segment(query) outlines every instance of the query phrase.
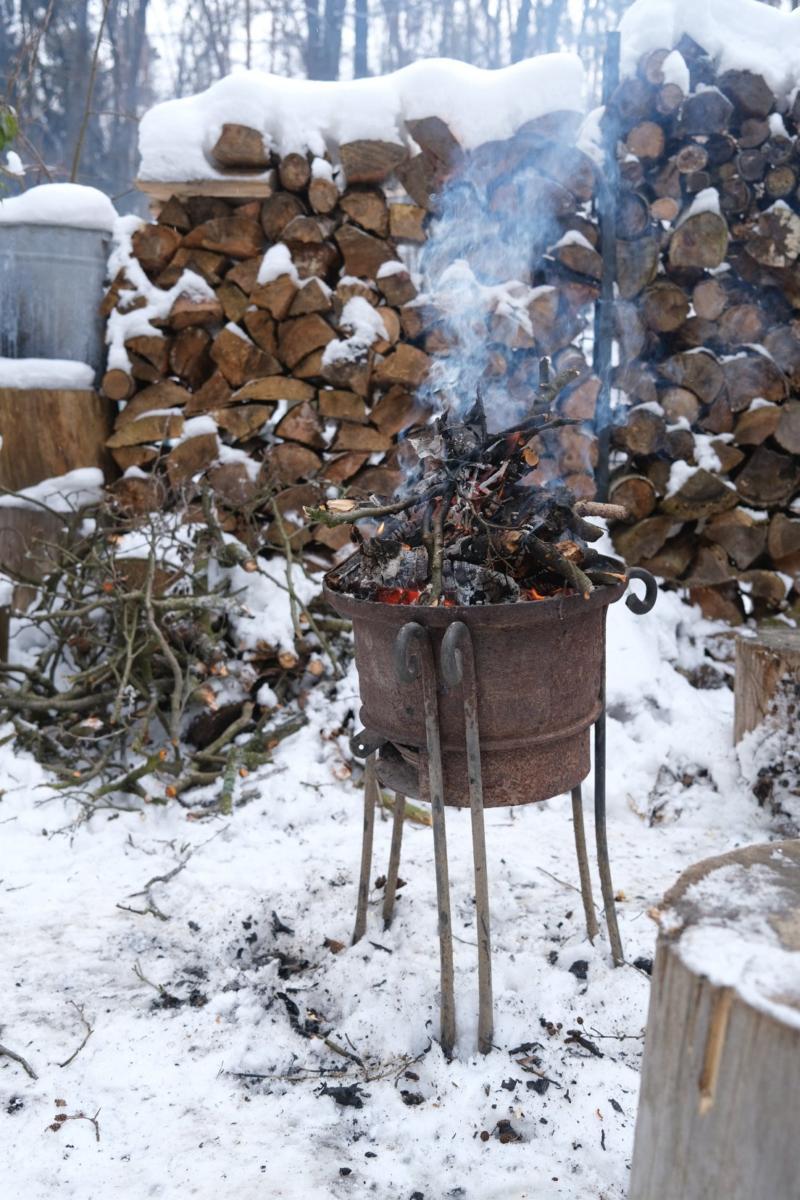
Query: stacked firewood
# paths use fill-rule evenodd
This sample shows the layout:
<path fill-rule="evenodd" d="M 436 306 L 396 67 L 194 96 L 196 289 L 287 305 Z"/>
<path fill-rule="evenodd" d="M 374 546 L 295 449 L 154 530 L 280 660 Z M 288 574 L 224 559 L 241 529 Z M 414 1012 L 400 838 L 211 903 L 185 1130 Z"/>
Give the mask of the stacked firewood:
<path fill-rule="evenodd" d="M 606 129 L 617 148 L 618 191 L 616 261 L 619 298 L 616 315 L 620 354 L 614 380 L 620 401 L 615 432 L 616 462 L 609 496 L 627 507 L 632 519 L 614 530 L 615 543 L 623 557 L 687 588 L 708 614 L 736 622 L 753 610 L 758 616 L 796 603 L 800 597 L 800 351 L 800 98 L 792 104 L 775 96 L 762 77 L 746 70 L 718 72 L 700 46 L 685 37 L 675 51 L 662 50 L 645 56 L 635 77 L 624 79 L 603 115 Z"/>
<path fill-rule="evenodd" d="M 420 293 L 441 195 L 460 183 L 483 219 L 481 245 L 464 245 L 462 254 L 489 300 L 481 318 L 489 351 L 489 375 L 523 410 L 535 396 L 540 355 L 553 355 L 555 372 L 575 372 L 563 400 L 563 415 L 591 422 L 598 385 L 577 345 L 601 273 L 596 230 L 585 211 L 595 188 L 594 167 L 574 145 L 577 117 L 562 112 L 530 122 L 511 139 L 466 152 L 439 117 L 408 122 L 408 145 L 366 140 L 339 146 L 335 163 L 307 153 L 268 153 L 257 130 L 226 124 L 211 154 L 217 167 L 238 176 L 257 171 L 262 196 L 230 198 L 235 183 L 226 179 L 215 196 L 213 185 L 164 189 L 156 219 L 132 233 L 132 253 L 113 281 L 103 306 L 115 336 L 123 329 L 125 362 L 113 358 L 102 386 L 109 397 L 123 402 L 109 446 L 124 475 L 115 486 L 118 502 L 132 510 L 162 507 L 180 496 L 202 512 L 201 492 L 211 490 L 223 528 L 242 537 L 256 528 L 274 544 L 307 545 L 323 555 L 340 549 L 350 536 L 346 527 L 303 526 L 302 509 L 319 503 L 334 487 L 353 497 L 390 496 L 406 474 L 414 450 L 402 435 L 438 402 L 430 389 L 421 392 L 433 360 L 459 352 L 434 294 Z M 530 462 L 540 481 L 560 476 L 581 496 L 592 496 L 596 448 L 590 425 L 567 425 L 547 435 Z M 538 236 L 529 242 L 527 260 L 512 255 L 522 213 L 537 213 Z M 509 284 L 509 262 L 513 262 L 513 287 L 493 294 L 492 285 Z M 163 314 L 165 292 L 175 297 Z"/>

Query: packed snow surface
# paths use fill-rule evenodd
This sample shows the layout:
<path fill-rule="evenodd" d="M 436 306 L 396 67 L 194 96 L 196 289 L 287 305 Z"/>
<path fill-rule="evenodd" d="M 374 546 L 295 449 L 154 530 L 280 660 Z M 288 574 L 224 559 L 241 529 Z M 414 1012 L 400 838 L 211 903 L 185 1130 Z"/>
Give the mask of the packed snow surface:
<path fill-rule="evenodd" d="M 14 389 L 92 389 L 95 379 L 95 371 L 89 364 L 71 360 L 31 358 L 12 358 L 0 357 L 0 387 Z"/>
<path fill-rule="evenodd" d="M 15 196 L 0 200 L 0 224 L 46 224 L 107 231 L 111 231 L 117 216 L 114 206 L 106 195 L 95 188 L 69 183 L 56 183 L 37 186 Z"/>
<path fill-rule="evenodd" d="M 654 50 L 674 48 L 684 35 L 688 35 L 704 49 L 714 61 L 719 71 L 746 69 L 762 75 L 771 88 L 778 93 L 789 92 L 800 79 L 800 9 L 788 14 L 756 0 L 636 0 L 620 20 L 622 73 L 633 75 L 642 56 Z"/>
<path fill-rule="evenodd" d="M 255 71 L 241 71 L 224 78 L 199 95 L 163 102 L 147 112 L 139 125 L 140 177 L 146 180 L 187 180 L 230 177 L 216 169 L 209 155 L 225 123 L 241 123 L 259 130 L 270 147 L 281 153 L 310 150 L 317 157 L 335 153 L 340 144 L 364 138 L 411 144 L 403 122 L 425 117 L 440 116 L 466 148 L 509 137 L 525 122 L 556 110 L 583 111 L 584 72 L 578 57 L 570 54 L 553 54 L 523 61 L 498 70 L 486 70 L 448 59 L 424 59 L 385 76 L 349 81 L 326 82 L 291 79 Z"/>
<path fill-rule="evenodd" d="M 350 948 L 362 823 L 361 773 L 346 751 L 358 705 L 356 674 L 322 683 L 308 698 L 305 727 L 276 747 L 272 761 L 238 782 L 233 816 L 194 819 L 175 801 L 134 812 L 107 811 L 76 827 L 79 807 L 54 791 L 47 774 L 9 740 L 0 744 L 2 863 L 0 883 L 2 1043 L 25 1057 L 39 1078 L 29 1078 L 17 1062 L 0 1056 L 0 1161 L 4 1200 L 83 1200 L 89 1197 L 215 1197 L 219 1194 L 287 1200 L 406 1200 L 416 1191 L 429 1200 L 621 1200 L 626 1195 L 650 982 L 640 964 L 653 954 L 657 928 L 646 915 L 690 863 L 777 834 L 740 774 L 731 740 L 733 696 L 726 686 L 704 691 L 689 682 L 699 668 L 725 674 L 704 653 L 717 631 L 672 594 L 661 594 L 653 614 L 638 619 L 620 602 L 608 612 L 608 803 L 611 858 L 627 965 L 613 970 L 605 934 L 590 945 L 583 929 L 569 797 L 486 813 L 494 959 L 495 1048 L 486 1058 L 475 1054 L 477 998 L 474 891 L 468 810 L 447 811 L 456 960 L 458 1056 L 448 1065 L 438 1046 L 438 968 L 431 828 L 406 821 L 396 921 L 383 929 L 380 887 L 371 886 L 367 935 Z M 274 581 L 240 572 L 252 617 L 241 638 L 279 642 L 291 624 L 284 576 L 276 570 Z M 372 881 L 385 872 L 391 832 L 390 813 L 377 818 Z M 323 1088 L 351 1087 L 358 1107 L 341 1105 Z M 99 1142 L 89 1121 L 70 1120 L 54 1133 L 55 1116 L 98 1115 Z M 508 1120 L 521 1139 L 504 1145 L 495 1134 L 498 1120 Z M 596 1054 L 569 1040 L 576 1029 L 598 1050 Z M 165 920 L 147 913 L 146 883 L 150 892 Z"/>

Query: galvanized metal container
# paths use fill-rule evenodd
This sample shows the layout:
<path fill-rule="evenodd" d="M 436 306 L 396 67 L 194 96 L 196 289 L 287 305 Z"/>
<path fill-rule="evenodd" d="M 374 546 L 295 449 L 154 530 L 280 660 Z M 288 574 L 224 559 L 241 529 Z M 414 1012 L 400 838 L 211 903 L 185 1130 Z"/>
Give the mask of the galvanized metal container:
<path fill-rule="evenodd" d="M 65 359 L 86 362 L 100 374 L 105 365 L 104 326 L 99 310 L 107 268 L 109 234 L 102 230 L 27 223 L 1 223 L 0 228 L 0 357 Z"/>
<path fill-rule="evenodd" d="M 439 682 L 439 712 L 446 804 L 459 807 L 469 805 L 462 697 L 442 684 L 440 653 L 444 634 L 451 621 L 464 621 L 473 637 L 476 670 L 485 807 L 531 803 L 570 791 L 586 777 L 590 768 L 590 729 L 601 712 L 606 608 L 622 596 L 628 583 L 598 588 L 586 599 L 578 595 L 512 604 L 438 608 L 361 601 L 326 587 L 326 598 L 336 610 L 353 621 L 356 660 L 362 704 L 360 716 L 366 732 L 387 740 L 380 750 L 377 772 L 384 783 L 406 795 L 427 799 L 428 773 L 421 683 L 399 683 L 393 659 L 396 635 L 407 621 L 416 621 L 429 630 Z"/>

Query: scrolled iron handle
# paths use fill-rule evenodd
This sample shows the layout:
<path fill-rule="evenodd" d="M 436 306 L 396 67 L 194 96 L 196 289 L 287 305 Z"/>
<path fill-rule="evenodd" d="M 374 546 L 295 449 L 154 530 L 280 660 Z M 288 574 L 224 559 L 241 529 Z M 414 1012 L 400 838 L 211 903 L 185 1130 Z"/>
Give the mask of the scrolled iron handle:
<path fill-rule="evenodd" d="M 441 645 L 441 668 L 443 681 L 449 687 L 457 687 L 462 683 L 464 674 L 464 663 L 462 651 L 469 645 L 470 635 L 467 627 L 462 621 L 455 621 L 448 626 Z"/>
<path fill-rule="evenodd" d="M 396 637 L 393 654 L 393 661 L 396 676 L 401 683 L 413 683 L 420 677 L 422 667 L 420 650 L 427 637 L 426 631 L 419 623 L 411 621 L 403 626 Z"/>
<path fill-rule="evenodd" d="M 634 567 L 629 570 L 629 580 L 641 580 L 645 585 L 645 592 L 643 598 L 639 598 L 635 593 L 629 594 L 626 598 L 625 602 L 630 611 L 637 615 L 644 615 L 650 612 L 654 606 L 658 595 L 658 587 L 657 582 L 653 575 L 643 568 Z"/>

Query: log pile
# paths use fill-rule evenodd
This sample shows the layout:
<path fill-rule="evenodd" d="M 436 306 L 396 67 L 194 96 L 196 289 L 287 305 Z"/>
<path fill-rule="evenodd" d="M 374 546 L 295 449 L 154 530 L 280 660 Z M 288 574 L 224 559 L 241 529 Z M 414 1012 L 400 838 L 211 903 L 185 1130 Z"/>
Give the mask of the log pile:
<path fill-rule="evenodd" d="M 749 612 L 759 617 L 797 603 L 800 591 L 800 104 L 775 96 L 762 77 L 746 70 L 719 73 L 699 45 L 685 37 L 675 51 L 660 50 L 644 57 L 635 76 L 622 80 L 603 115 L 607 131 L 616 143 L 620 187 L 617 209 L 616 265 L 619 294 L 616 315 L 620 353 L 614 381 L 620 401 L 613 441 L 616 451 L 609 498 L 627 506 L 632 518 L 612 532 L 622 557 L 686 588 L 708 615 L 738 623 Z"/>
<path fill-rule="evenodd" d="M 553 355 L 555 372 L 574 374 L 562 401 L 563 414 L 590 423 L 598 386 L 575 342 L 597 290 L 600 265 L 595 227 L 586 214 L 596 179 L 591 161 L 574 147 L 576 114 L 557 113 L 530 122 L 508 140 L 465 151 L 440 118 L 408 122 L 408 143 L 362 141 L 338 146 L 335 163 L 306 153 L 268 153 L 257 130 L 226 124 L 212 152 L 214 164 L 241 177 L 198 186 L 157 184 L 150 191 L 160 197 L 156 220 L 135 230 L 104 302 L 113 347 L 118 346 L 102 385 L 107 396 L 124 403 L 108 445 L 124 474 L 114 487 L 119 505 L 132 510 L 161 507 L 179 496 L 201 513 L 200 492 L 212 490 L 223 527 L 251 543 L 255 532 L 279 547 L 288 534 L 295 549 L 307 545 L 323 558 L 338 551 L 351 536 L 345 527 L 303 526 L 301 513 L 338 489 L 353 498 L 390 495 L 404 476 L 412 450 L 403 435 L 436 399 L 424 385 L 432 363 L 457 353 L 456 339 L 433 295 L 421 294 L 425 254 L 434 250 L 438 198 L 456 186 L 481 215 L 481 245 L 463 245 L 463 255 L 489 299 L 479 316 L 488 350 L 488 385 L 501 386 L 524 413 L 535 396 L 539 355 Z M 563 477 L 579 496 L 592 496 L 596 450 L 590 424 L 558 427 L 530 451 L 538 482 Z M 537 212 L 536 232 L 527 231 L 523 259 L 518 255 L 519 212 Z M 240 179 L 247 169 L 260 172 L 254 198 Z"/>

